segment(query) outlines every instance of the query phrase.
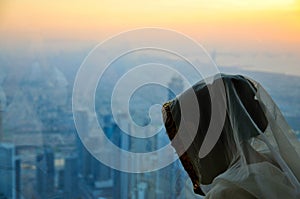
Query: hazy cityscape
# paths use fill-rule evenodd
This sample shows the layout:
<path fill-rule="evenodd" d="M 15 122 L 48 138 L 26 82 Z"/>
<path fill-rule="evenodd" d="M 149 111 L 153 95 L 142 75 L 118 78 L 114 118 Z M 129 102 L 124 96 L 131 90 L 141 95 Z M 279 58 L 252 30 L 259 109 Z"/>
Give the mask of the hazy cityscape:
<path fill-rule="evenodd" d="M 132 174 L 113 169 L 103 164 L 90 154 L 77 135 L 72 112 L 72 90 L 76 73 L 86 52 L 82 51 L 71 54 L 64 54 L 52 56 L 44 55 L 45 61 L 37 58 L 8 62 L 3 56 L 0 60 L 0 122 L 0 199 L 6 199 L 91 199 L 110 199 L 129 198 L 133 199 L 154 198 L 198 198 L 194 194 L 187 175 L 178 160 L 163 169 L 146 173 Z M 96 94 L 96 109 L 99 122 L 109 140 L 117 146 L 127 151 L 140 152 L 155 151 L 170 142 L 163 128 L 157 135 L 144 140 L 131 137 L 123 133 L 121 129 L 116 125 L 116 120 L 127 121 L 128 117 L 121 112 L 114 119 L 110 110 L 110 97 L 113 84 L 123 71 L 119 69 L 109 73 L 105 86 L 98 86 Z M 226 73 L 237 73 L 249 76 L 262 84 L 271 95 L 282 111 L 288 122 L 295 131 L 299 139 L 300 121 L 300 77 L 287 75 L 243 70 L 236 66 L 224 66 L 219 69 Z M 157 101 L 161 103 L 175 97 L 174 93 L 162 88 L 146 87 L 137 92 L 131 102 L 131 111 L 133 119 L 142 126 L 149 123 L 147 112 L 148 108 Z M 88 136 L 87 142 L 97 143 L 100 150 L 114 161 L 121 157 L 114 157 L 108 149 L 101 145 L 101 141 L 93 137 L 95 128 L 91 119 L 89 110 L 75 110 L 84 122 L 80 126 Z M 168 83 L 169 87 L 180 92 L 186 88 L 179 76 L 175 76 Z M 131 162 L 132 166 L 136 164 L 154 164 L 156 156 L 143 162 Z M 128 126 L 133 132 L 135 127 Z M 151 89 L 151 96 L 146 95 Z M 123 68 L 123 64 L 117 67 Z"/>
<path fill-rule="evenodd" d="M 249 1 L 231 0 L 197 1 L 193 0 L 157 1 L 138 0 L 134 1 L 102 0 L 20 0 L 0 0 L 0 199 L 197 199 L 206 197 L 194 194 L 204 192 L 207 198 L 234 198 L 249 194 L 256 198 L 290 198 L 285 192 L 298 198 L 300 187 L 299 157 L 297 142 L 300 138 L 300 0 L 253 0 Z M 266 128 L 261 128 L 266 123 L 255 110 L 262 96 L 254 96 L 255 107 L 248 100 L 254 92 L 241 101 L 241 94 L 248 90 L 233 83 L 233 90 L 227 89 L 226 96 L 231 98 L 232 91 L 239 101 L 227 101 L 224 129 L 230 133 L 218 135 L 219 131 L 214 131 L 202 141 L 202 129 L 207 123 L 197 119 L 197 104 L 188 100 L 188 113 L 200 123 L 198 129 L 189 118 L 182 137 L 193 143 L 187 144 L 179 139 L 178 143 L 188 147 L 181 163 L 172 144 L 176 143 L 176 137 L 170 141 L 168 135 L 173 134 L 173 122 L 166 112 L 162 113 L 162 105 L 169 100 L 173 99 L 203 79 L 211 84 L 213 75 L 220 73 L 243 75 L 260 83 L 275 102 L 293 131 L 289 131 L 273 103 L 266 103 L 266 107 L 274 117 L 265 117 L 269 122 Z M 201 106 L 199 115 L 215 128 L 222 114 L 216 114 L 218 120 L 206 117 L 208 112 L 214 112 L 214 104 L 209 108 L 206 104 L 220 98 L 209 92 L 210 96 Z M 263 130 L 265 134 L 251 136 L 251 140 L 238 140 L 244 130 L 250 132 L 252 128 L 244 128 L 244 118 L 260 120 L 262 125 L 258 125 L 256 120 L 250 125 L 258 131 Z M 201 151 L 214 135 L 220 136 L 217 141 L 222 148 L 215 147 L 216 157 L 209 150 L 209 156 L 196 155 L 195 151 Z M 171 115 L 181 119 L 186 118 L 182 111 L 187 109 L 179 104 L 180 111 L 174 110 Z M 167 135 L 164 124 L 168 119 L 172 124 Z M 281 134 L 292 138 L 291 147 Z M 188 134 L 197 128 L 195 139 Z M 268 136 L 268 132 L 279 131 L 276 136 Z M 217 105 L 218 113 L 222 112 L 222 106 Z M 230 156 L 221 155 L 228 149 Z M 222 180 L 223 176 L 228 177 L 228 182 Z"/>

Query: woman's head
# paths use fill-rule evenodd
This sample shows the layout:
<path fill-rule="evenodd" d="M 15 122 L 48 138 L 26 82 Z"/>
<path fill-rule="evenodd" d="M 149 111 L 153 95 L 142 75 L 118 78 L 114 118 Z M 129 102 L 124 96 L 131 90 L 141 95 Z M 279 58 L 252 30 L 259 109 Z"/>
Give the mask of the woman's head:
<path fill-rule="evenodd" d="M 249 80 L 241 76 L 231 76 L 223 75 L 221 79 L 215 80 L 211 85 L 207 85 L 203 80 L 192 87 L 197 96 L 198 106 L 200 115 L 200 119 L 197 130 L 197 133 L 192 143 L 187 149 L 185 153 L 180 158 L 182 164 L 192 180 L 195 189 L 200 189 L 200 184 L 209 184 L 219 175 L 227 170 L 230 166 L 239 156 L 238 146 L 240 141 L 244 141 L 258 135 L 258 131 L 264 131 L 267 125 L 267 121 L 263 112 L 260 107 L 259 102 L 254 99 L 256 89 Z M 199 158 L 199 150 L 206 136 L 211 120 L 211 113 L 212 115 L 210 89 L 217 85 L 215 81 L 223 81 L 226 92 L 226 103 L 227 107 L 226 111 L 225 120 L 220 136 L 211 151 L 204 158 Z M 163 107 L 163 115 L 166 129 L 171 141 L 176 134 L 180 126 L 181 117 L 180 100 L 183 99 L 179 97 L 167 103 Z M 221 99 L 219 105 L 217 102 L 217 110 L 223 106 Z M 189 132 L 188 124 L 183 131 Z M 177 152 L 179 149 L 174 146 Z M 183 94 L 187 98 L 186 93 Z"/>

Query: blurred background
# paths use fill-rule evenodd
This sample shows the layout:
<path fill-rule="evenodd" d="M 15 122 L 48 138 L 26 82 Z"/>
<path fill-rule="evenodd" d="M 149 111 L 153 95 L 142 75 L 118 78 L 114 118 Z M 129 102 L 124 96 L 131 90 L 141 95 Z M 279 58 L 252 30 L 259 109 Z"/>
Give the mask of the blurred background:
<path fill-rule="evenodd" d="M 74 199 L 109 199 L 130 198 L 134 199 L 153 198 L 200 198 L 193 194 L 191 182 L 178 160 L 161 170 L 138 174 L 133 174 L 117 171 L 106 166 L 93 157 L 78 138 L 73 118 L 72 107 L 72 90 L 77 71 L 85 58 L 92 48 L 102 41 L 120 32 L 142 27 L 158 27 L 172 29 L 188 36 L 203 45 L 219 68 L 220 72 L 246 75 L 261 83 L 270 94 L 299 138 L 300 124 L 300 0 L 255 0 L 249 1 L 227 0 L 204 1 L 188 0 L 129 1 L 103 0 L 63 0 L 59 1 L 41 0 L 0 0 L 0 198 L 15 199 L 39 198 Z M 99 85 L 95 95 L 96 109 L 99 122 L 103 128 L 107 137 L 116 145 L 124 150 L 144 152 L 153 151 L 169 143 L 163 128 L 160 133 L 150 139 L 129 139 L 116 124 L 115 120 L 125 121 L 129 118 L 121 113 L 114 119 L 110 111 L 110 97 L 114 82 L 129 68 L 137 63 L 151 61 L 150 57 L 135 57 L 118 61 L 106 75 L 105 84 Z M 147 111 L 152 104 L 174 98 L 176 94 L 165 89 L 146 87 L 134 93 L 131 103 L 131 115 L 138 125 L 146 125 L 150 122 Z M 88 133 L 93 133 L 95 127 L 87 110 L 76 110 L 84 122 L 79 126 Z M 175 75 L 168 83 L 169 87 L 179 93 L 186 89 L 182 79 Z M 174 60 L 163 59 L 164 64 L 174 65 Z M 98 142 L 91 137 L 87 142 Z M 110 157 L 110 151 L 106 149 L 105 154 Z M 174 45 L 182 45 L 174 40 Z M 148 159 L 149 164 L 156 162 Z M 180 66 L 185 69 L 184 62 Z"/>

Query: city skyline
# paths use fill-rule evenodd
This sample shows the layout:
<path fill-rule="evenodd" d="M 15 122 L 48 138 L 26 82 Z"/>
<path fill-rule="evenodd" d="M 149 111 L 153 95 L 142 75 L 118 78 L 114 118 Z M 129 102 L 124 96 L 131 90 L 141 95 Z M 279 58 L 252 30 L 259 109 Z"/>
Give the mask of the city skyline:
<path fill-rule="evenodd" d="M 124 198 L 137 199 L 168 198 L 172 199 L 203 198 L 194 193 L 192 181 L 179 159 L 173 144 L 177 141 L 168 137 L 164 124 L 164 116 L 161 111 L 163 104 L 179 96 L 192 86 L 204 78 L 207 85 L 211 79 L 206 75 L 240 75 L 257 81 L 270 95 L 279 108 L 295 136 L 295 142 L 300 139 L 300 36 L 300 0 L 254 0 L 250 1 L 230 0 L 201 1 L 195 0 L 159 0 L 155 1 L 137 0 L 130 1 L 104 0 L 21 0 L 0 0 L 0 181 L 0 199 L 117 199 Z M 186 132 L 187 138 L 193 126 L 189 119 Z M 196 103 L 190 103 L 192 109 L 196 110 Z M 217 95 L 210 93 L 211 100 Z M 245 115 L 251 112 L 246 108 Z M 243 114 L 237 113 L 238 118 Z"/>

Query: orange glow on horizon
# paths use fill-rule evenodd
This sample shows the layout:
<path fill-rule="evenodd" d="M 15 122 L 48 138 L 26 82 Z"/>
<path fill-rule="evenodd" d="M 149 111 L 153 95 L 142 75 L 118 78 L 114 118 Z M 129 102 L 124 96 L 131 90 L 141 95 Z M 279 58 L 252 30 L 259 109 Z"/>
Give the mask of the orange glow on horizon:
<path fill-rule="evenodd" d="M 196 0 L 158 0 L 154 1 L 138 0 L 127 1 L 107 0 L 62 0 L 58 1 L 44 0 L 0 0 L 0 40 L 1 50 L 5 49 L 14 54 L 18 48 L 29 49 L 30 56 L 41 50 L 51 50 L 56 53 L 62 50 L 76 50 L 88 45 L 93 45 L 118 33 L 132 29 L 144 27 L 158 27 L 172 29 L 187 35 L 199 42 L 209 51 L 216 51 L 221 54 L 218 59 L 218 64 L 230 66 L 248 66 L 268 71 L 300 75 L 299 67 L 300 59 L 300 0 L 253 0 L 249 1 L 229 0 L 202 1 Z M 222 56 L 222 52 L 229 52 L 230 56 Z"/>
<path fill-rule="evenodd" d="M 249 4 L 236 0 L 218 0 L 213 3 L 200 3 L 196 0 L 182 1 L 176 0 L 172 2 L 165 0 L 151 2 L 145 1 L 136 1 L 129 3 L 122 1 L 111 1 L 107 0 L 99 1 L 94 0 L 86 1 L 81 0 L 73 1 L 67 0 L 57 1 L 41 0 L 43 1 L 27 0 L 21 1 L 4 1 L 2 6 L 3 13 L 0 22 L 0 33 L 9 37 L 24 37 L 28 36 L 33 39 L 36 35 L 41 35 L 46 38 L 67 38 L 87 40 L 102 39 L 114 33 L 138 27 L 151 26 L 174 29 L 195 37 L 214 40 L 262 40 L 266 42 L 296 43 L 300 43 L 300 1 L 290 0 L 265 0 L 267 1 L 253 0 Z"/>

